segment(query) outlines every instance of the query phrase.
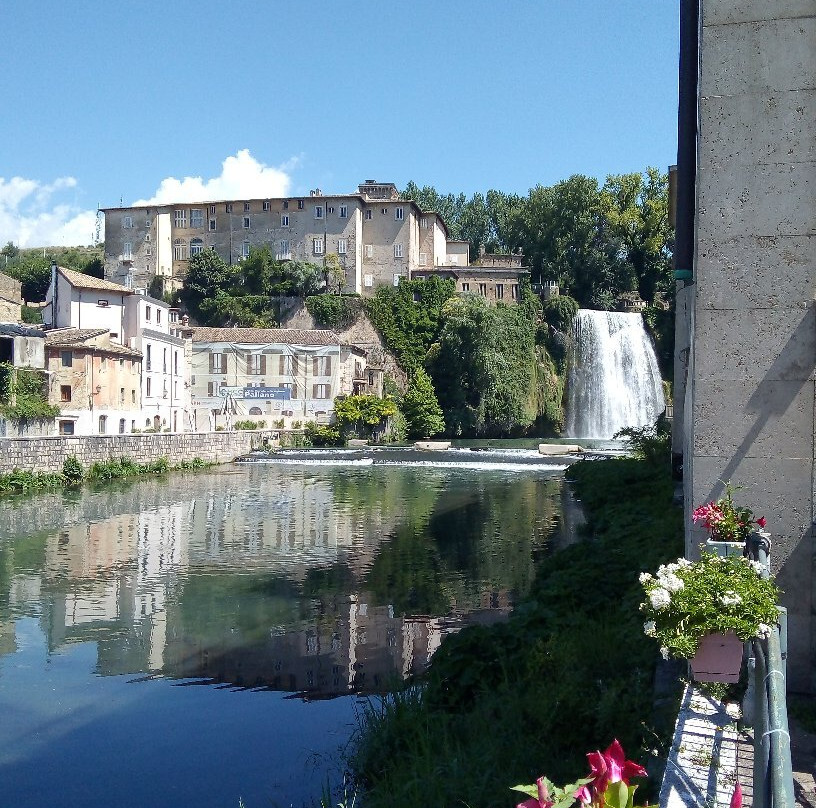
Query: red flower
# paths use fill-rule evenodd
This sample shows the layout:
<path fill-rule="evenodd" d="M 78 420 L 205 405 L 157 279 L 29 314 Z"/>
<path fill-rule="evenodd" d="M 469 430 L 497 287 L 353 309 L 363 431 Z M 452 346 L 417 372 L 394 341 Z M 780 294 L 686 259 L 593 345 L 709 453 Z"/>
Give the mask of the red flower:
<path fill-rule="evenodd" d="M 599 751 L 589 753 L 587 757 L 590 767 L 590 774 L 593 778 L 592 786 L 595 794 L 603 803 L 603 797 L 609 784 L 621 781 L 628 786 L 631 778 L 648 776 L 645 769 L 637 763 L 625 759 L 625 754 L 619 742 L 616 738 L 603 753 Z"/>
<path fill-rule="evenodd" d="M 761 517 L 756 520 L 757 525 L 761 528 L 764 529 L 766 526 L 766 521 L 765 517 Z"/>
<path fill-rule="evenodd" d="M 548 789 L 543 777 L 537 779 L 536 783 L 538 791 L 538 799 L 532 797 L 518 804 L 515 808 L 552 808 L 554 802 L 549 799 Z"/>

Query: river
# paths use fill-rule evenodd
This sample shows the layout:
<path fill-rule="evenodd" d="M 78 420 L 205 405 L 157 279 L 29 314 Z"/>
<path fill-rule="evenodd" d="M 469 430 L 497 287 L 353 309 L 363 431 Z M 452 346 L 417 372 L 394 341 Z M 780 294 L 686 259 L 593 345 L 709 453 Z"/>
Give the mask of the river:
<path fill-rule="evenodd" d="M 469 623 L 502 620 L 531 586 L 537 565 L 558 545 L 571 540 L 569 494 L 563 486 L 563 460 L 539 457 L 534 450 L 493 446 L 434 455 L 402 451 L 286 453 L 269 462 L 254 462 L 91 489 L 2 501 L 0 511 L 0 789 L 4 803 L 19 808 L 222 806 L 299 806 L 318 799 L 326 782 L 342 778 L 342 758 L 363 699 L 386 693 L 394 680 L 421 671 L 445 635 Z"/>

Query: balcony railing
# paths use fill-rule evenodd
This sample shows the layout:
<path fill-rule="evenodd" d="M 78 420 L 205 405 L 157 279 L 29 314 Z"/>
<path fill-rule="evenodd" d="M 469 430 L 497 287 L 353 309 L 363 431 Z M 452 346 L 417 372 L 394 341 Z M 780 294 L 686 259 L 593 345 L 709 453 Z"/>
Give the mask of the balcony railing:
<path fill-rule="evenodd" d="M 753 808 L 794 808 L 795 803 L 792 770 L 790 737 L 788 723 L 786 697 L 787 610 L 780 607 L 778 624 L 773 626 L 767 639 L 752 639 L 751 647 L 753 655 L 749 660 L 749 692 L 746 696 L 745 707 L 753 709 L 752 722 L 754 730 Z M 753 533 L 747 543 L 747 556 L 763 565 L 763 578 L 770 575 L 770 543 L 766 535 Z M 753 695 L 752 704 L 750 697 L 752 689 Z"/>

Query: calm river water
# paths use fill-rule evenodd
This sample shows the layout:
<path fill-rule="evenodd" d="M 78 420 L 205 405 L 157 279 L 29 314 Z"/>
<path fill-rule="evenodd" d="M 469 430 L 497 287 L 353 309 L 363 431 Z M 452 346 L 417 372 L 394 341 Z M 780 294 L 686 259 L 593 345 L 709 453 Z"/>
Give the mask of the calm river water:
<path fill-rule="evenodd" d="M 389 451 L 362 453 L 289 453 L 274 463 L 251 463 L 130 483 L 98 491 L 52 494 L 0 503 L 0 791 L 2 803 L 19 808 L 237 806 L 240 796 L 248 808 L 301 805 L 318 797 L 328 777 L 336 783 L 342 770 L 341 752 L 354 729 L 361 699 L 386 692 L 393 679 L 422 670 L 445 634 L 471 622 L 501 619 L 530 587 L 537 562 L 568 535 L 569 495 L 564 491 L 561 461 L 541 458 L 531 451 L 495 449 L 480 452 L 453 451 L 441 456 Z"/>

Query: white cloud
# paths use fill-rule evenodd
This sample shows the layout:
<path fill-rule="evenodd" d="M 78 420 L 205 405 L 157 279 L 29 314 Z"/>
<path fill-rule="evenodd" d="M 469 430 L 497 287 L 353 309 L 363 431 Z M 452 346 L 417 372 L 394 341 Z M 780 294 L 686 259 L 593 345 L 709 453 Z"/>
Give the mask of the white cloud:
<path fill-rule="evenodd" d="M 77 181 L 72 177 L 58 178 L 50 184 L 20 177 L 13 177 L 7 180 L 0 176 L 0 241 L 4 244 L 10 241 L 21 247 L 86 245 L 92 243 L 94 238 L 96 211 L 82 211 L 78 206 L 56 201 L 55 197 L 62 191 L 76 187 Z"/>
<path fill-rule="evenodd" d="M 77 187 L 77 180 L 71 176 L 58 178 L 50 183 L 20 177 L 0 178 L 0 245 L 11 241 L 20 247 L 59 246 L 78 246 L 94 243 L 97 212 L 59 201 L 59 194 Z M 162 180 L 152 198 L 135 201 L 134 205 L 288 196 L 291 186 L 290 172 L 297 167 L 301 158 L 293 157 L 278 167 L 267 165 L 254 158 L 247 148 L 224 159 L 220 175 L 206 179 L 201 177 L 169 178 Z"/>
<path fill-rule="evenodd" d="M 246 148 L 223 160 L 221 174 L 215 178 L 187 177 L 180 180 L 174 177 L 164 178 L 152 198 L 135 201 L 133 205 L 144 205 L 177 202 L 196 202 L 246 198 L 281 197 L 288 195 L 291 184 L 289 173 L 297 164 L 298 158 L 291 159 L 279 167 L 269 166 L 255 159 Z"/>

